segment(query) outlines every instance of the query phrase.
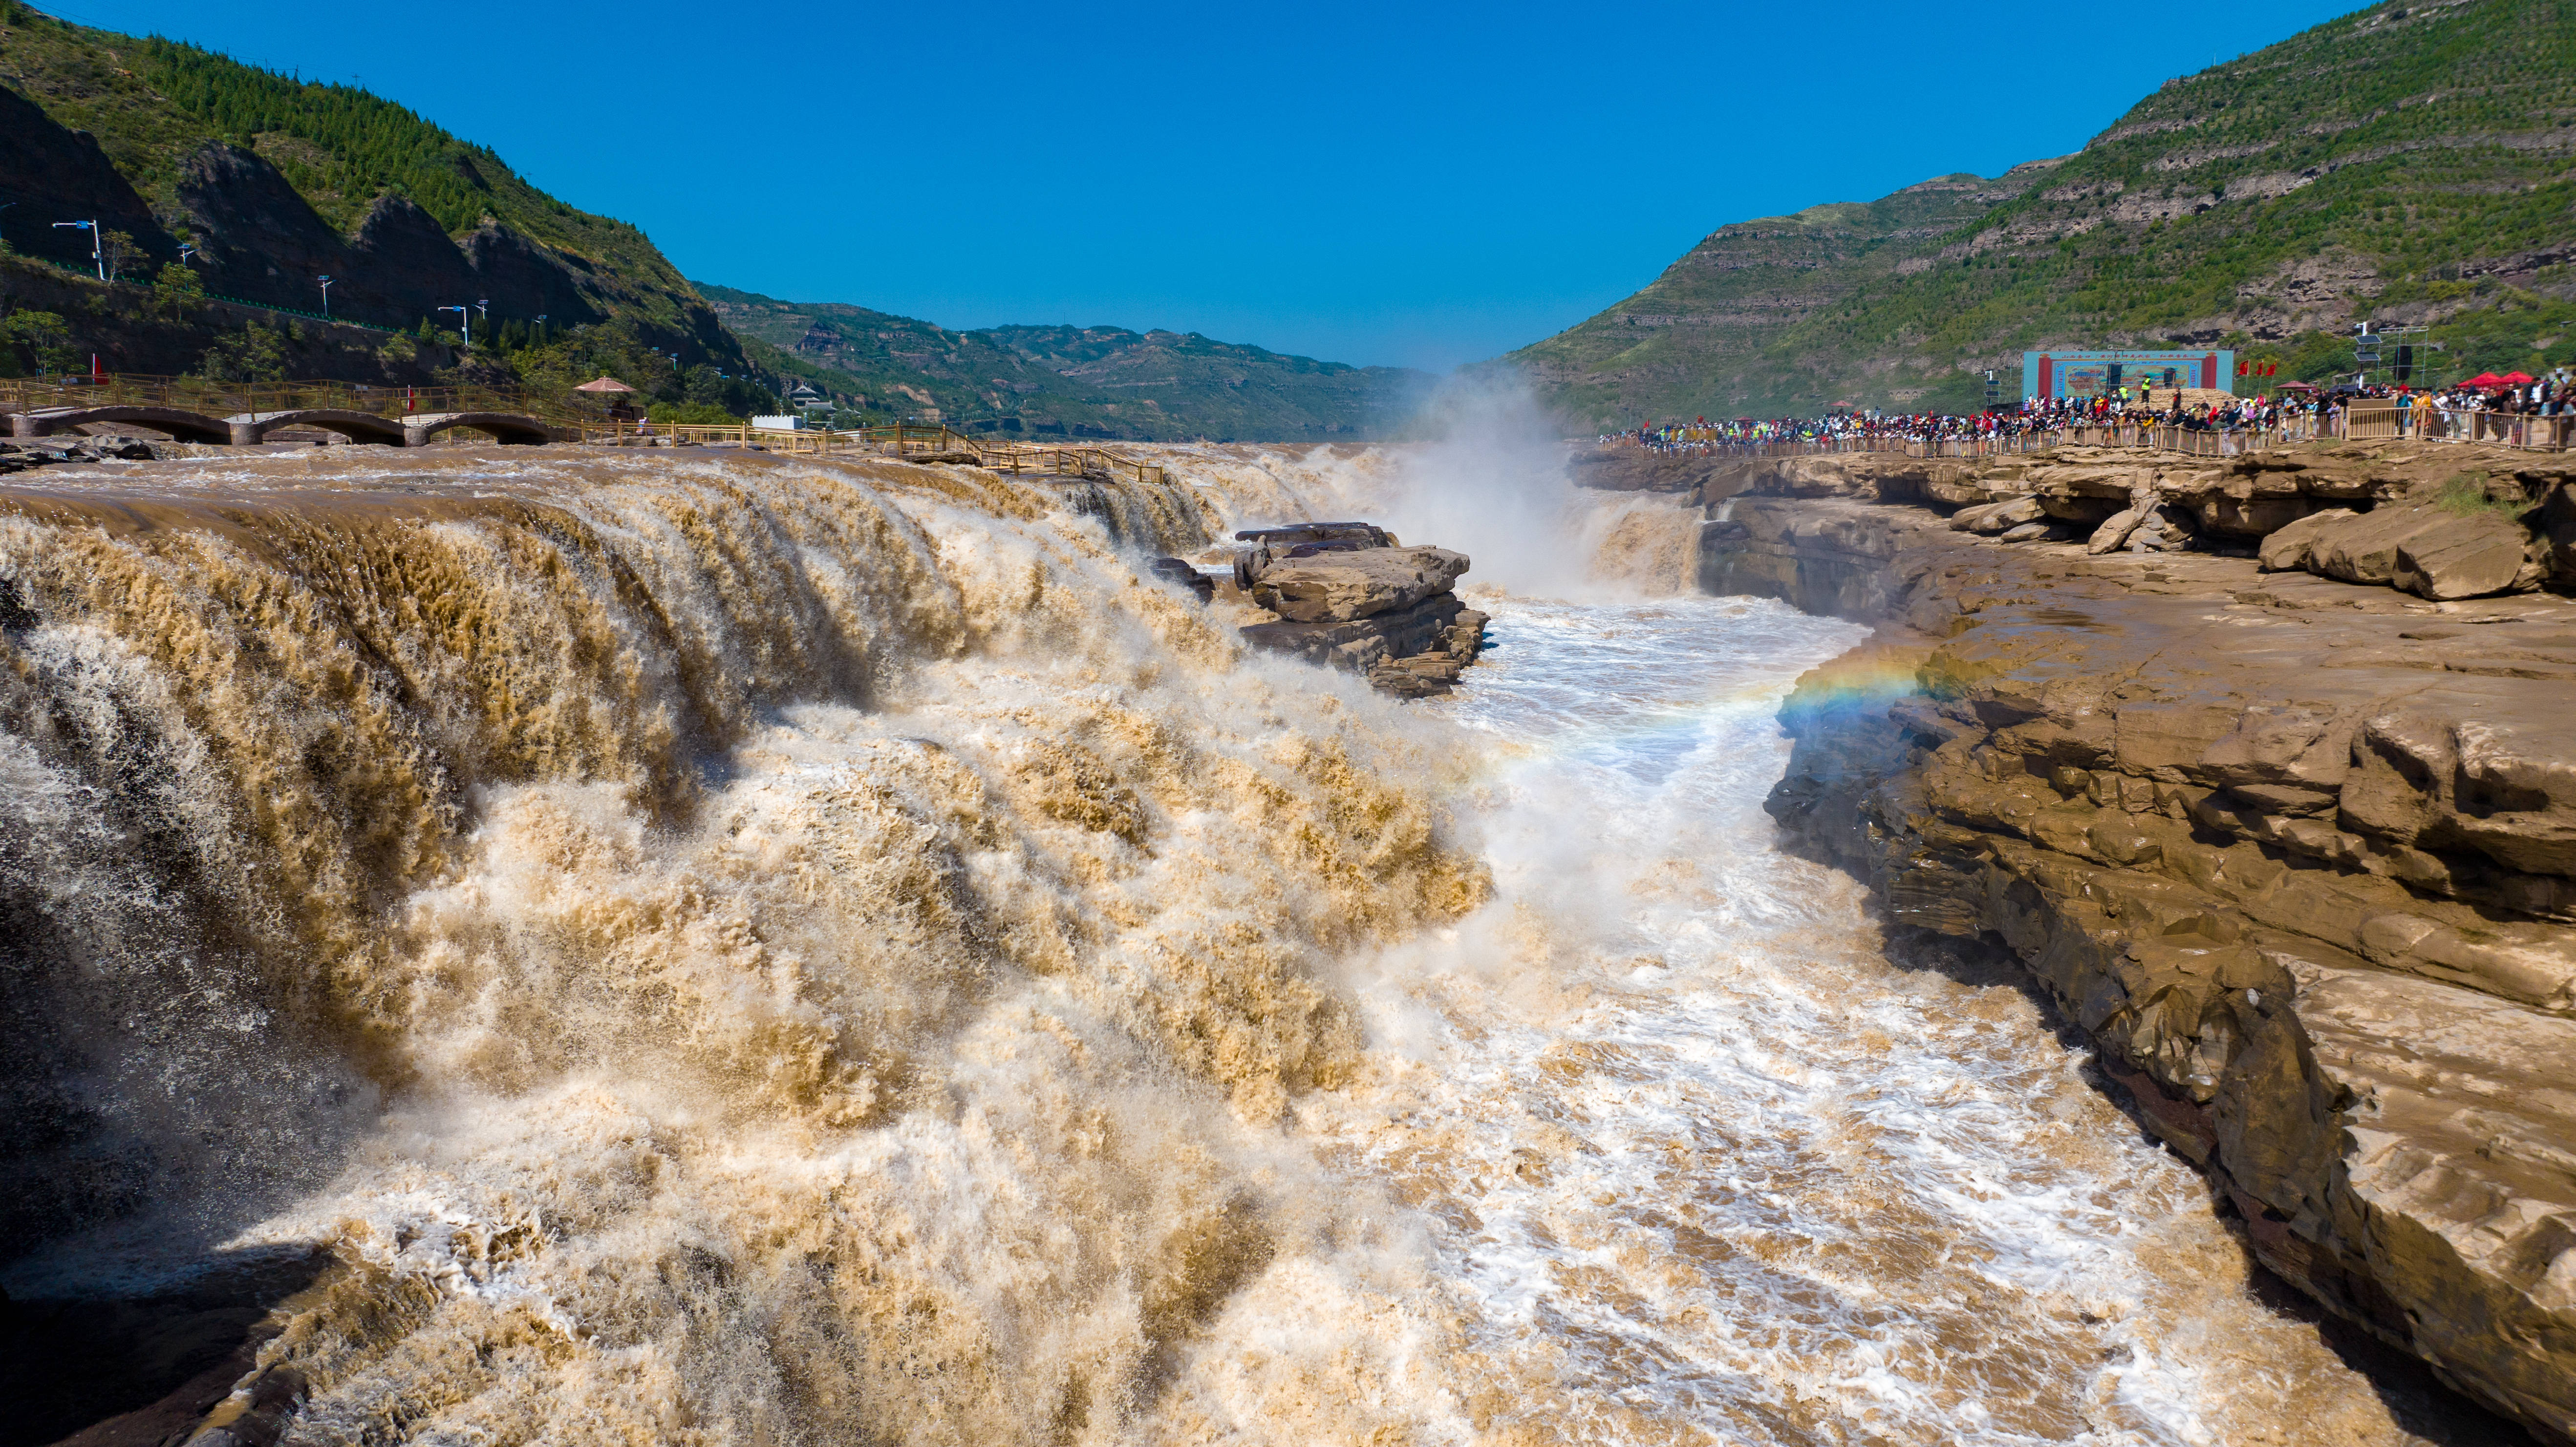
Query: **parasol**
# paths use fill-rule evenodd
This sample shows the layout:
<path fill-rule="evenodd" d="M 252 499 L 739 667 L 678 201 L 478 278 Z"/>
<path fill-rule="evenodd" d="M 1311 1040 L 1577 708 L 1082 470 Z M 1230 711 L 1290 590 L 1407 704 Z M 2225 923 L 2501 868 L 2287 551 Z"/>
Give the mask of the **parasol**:
<path fill-rule="evenodd" d="M 607 375 L 603 375 L 593 381 L 576 386 L 573 390 L 577 392 L 599 394 L 622 393 L 632 393 L 635 389 Z"/>

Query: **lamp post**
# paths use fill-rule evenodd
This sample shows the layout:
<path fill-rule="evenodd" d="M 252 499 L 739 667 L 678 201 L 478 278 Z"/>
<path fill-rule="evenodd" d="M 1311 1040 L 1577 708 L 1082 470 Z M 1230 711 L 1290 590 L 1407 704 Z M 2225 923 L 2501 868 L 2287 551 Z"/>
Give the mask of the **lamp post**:
<path fill-rule="evenodd" d="M 464 347 L 470 349 L 471 345 L 469 308 L 463 305 L 437 307 L 437 311 L 453 311 L 459 314 Z"/>
<path fill-rule="evenodd" d="M 328 298 L 328 290 L 333 281 L 332 277 L 328 275 L 321 275 L 316 278 L 320 285 L 321 293 L 323 318 L 327 321 L 330 317 Z"/>
<path fill-rule="evenodd" d="M 197 248 L 191 245 L 182 244 L 179 249 L 179 258 L 182 264 L 190 264 L 191 258 L 200 254 Z"/>
<path fill-rule="evenodd" d="M 98 221 L 88 220 L 53 223 L 56 229 L 70 228 L 88 230 L 93 238 L 93 255 L 98 278 L 102 283 L 106 280 Z"/>

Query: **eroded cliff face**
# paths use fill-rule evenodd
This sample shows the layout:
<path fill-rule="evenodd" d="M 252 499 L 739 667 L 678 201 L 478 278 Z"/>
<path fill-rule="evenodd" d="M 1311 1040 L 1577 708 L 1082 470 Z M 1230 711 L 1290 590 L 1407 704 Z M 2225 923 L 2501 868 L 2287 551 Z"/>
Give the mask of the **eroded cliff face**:
<path fill-rule="evenodd" d="M 2450 602 L 2212 554 L 2088 549 L 2079 538 L 2008 545 L 1953 527 L 1946 505 L 2036 496 L 2050 517 L 2127 498 L 2132 477 L 2091 461 L 2004 465 L 1821 458 L 1745 466 L 1750 495 L 1710 503 L 1702 585 L 1881 624 L 1873 643 L 1807 678 L 1782 713 L 1797 753 L 1767 806 L 1795 845 L 1867 879 L 1898 924 L 2007 945 L 2080 1028 L 2158 1136 L 2204 1169 L 2243 1214 L 2249 1245 L 2265 1264 L 2333 1310 L 2421 1357 L 2461 1390 L 2561 1438 L 2576 1430 L 2576 954 L 2576 603 L 2542 592 Z M 2174 466 L 2168 475 L 2208 475 L 2207 517 L 2248 517 L 2258 503 L 2281 525 L 2339 502 L 2404 506 L 2429 464 L 2406 457 L 2293 469 L 2246 463 Z"/>
<path fill-rule="evenodd" d="M 342 236 L 263 156 L 239 146 L 211 142 L 185 160 L 176 194 L 210 267 L 208 287 L 224 294 L 311 310 L 318 304 L 314 277 L 335 276 L 333 303 L 339 315 L 395 326 L 436 314 L 435 308 L 481 297 L 510 317 L 547 316 L 557 327 L 596 323 L 608 314 L 585 290 L 571 260 L 495 223 L 452 239 L 431 214 L 401 195 L 378 198 L 351 236 Z"/>

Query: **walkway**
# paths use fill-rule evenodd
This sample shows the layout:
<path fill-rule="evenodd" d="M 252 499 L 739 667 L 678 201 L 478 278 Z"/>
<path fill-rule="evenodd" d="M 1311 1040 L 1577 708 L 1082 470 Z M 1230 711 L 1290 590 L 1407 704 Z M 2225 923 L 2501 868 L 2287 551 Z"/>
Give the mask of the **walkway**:
<path fill-rule="evenodd" d="M 483 431 L 504 444 L 533 444 L 569 439 L 579 429 L 548 418 L 549 409 L 516 390 L 481 387 L 422 388 L 323 381 L 235 385 L 190 378 L 113 374 L 103 376 L 0 380 L 0 413 L 7 413 L 10 435 L 24 440 L 52 436 L 95 424 L 123 424 L 163 432 L 181 441 L 233 445 L 256 445 L 278 430 L 294 427 L 331 431 L 356 442 L 422 447 L 441 434 L 460 428 Z"/>

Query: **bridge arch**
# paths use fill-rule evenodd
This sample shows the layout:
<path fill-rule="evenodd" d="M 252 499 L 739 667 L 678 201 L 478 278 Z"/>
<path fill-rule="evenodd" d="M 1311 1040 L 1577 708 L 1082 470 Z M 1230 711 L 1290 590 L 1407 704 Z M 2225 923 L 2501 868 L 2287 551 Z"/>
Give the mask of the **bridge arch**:
<path fill-rule="evenodd" d="M 495 412 L 456 412 L 452 413 L 406 415 L 399 419 L 405 446 L 424 446 L 437 434 L 460 426 L 488 432 L 504 445 L 536 445 L 554 441 L 556 433 L 547 424 L 532 416 Z"/>
<path fill-rule="evenodd" d="M 353 441 L 405 445 L 406 428 L 402 420 L 349 409 L 307 408 L 273 412 L 237 414 L 225 420 L 232 444 L 247 445 L 262 442 L 271 432 L 288 427 L 300 426 L 332 431 Z"/>
<path fill-rule="evenodd" d="M 89 424 L 127 424 L 164 432 L 180 441 L 225 444 L 234 441 L 228 421 L 173 407 L 133 404 L 107 404 L 86 407 L 46 408 L 16 414 L 11 417 L 12 436 L 24 439 L 48 437 Z"/>

